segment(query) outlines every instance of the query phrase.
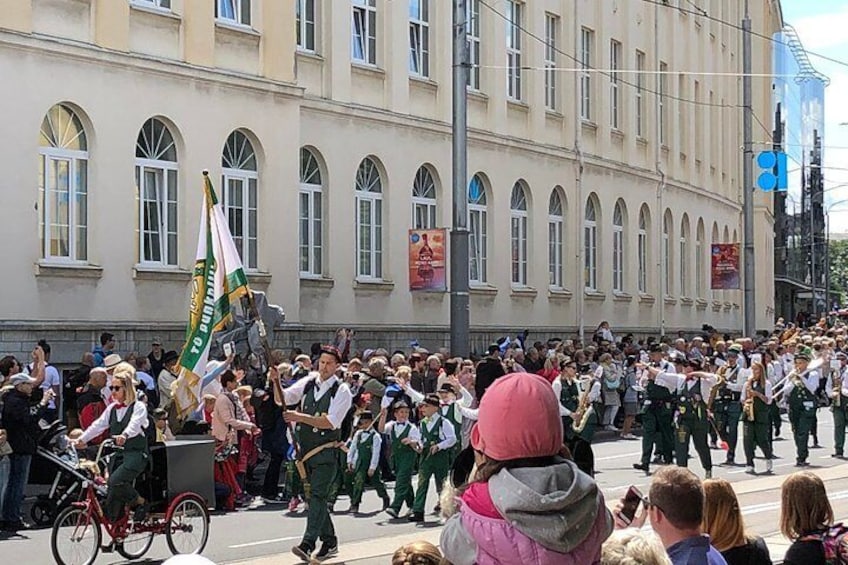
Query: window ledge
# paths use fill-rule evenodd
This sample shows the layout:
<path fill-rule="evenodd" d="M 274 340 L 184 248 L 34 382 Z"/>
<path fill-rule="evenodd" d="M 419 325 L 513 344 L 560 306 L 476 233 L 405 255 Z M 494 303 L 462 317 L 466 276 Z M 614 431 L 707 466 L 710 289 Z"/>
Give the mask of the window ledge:
<path fill-rule="evenodd" d="M 272 274 L 268 272 L 252 271 L 245 271 L 245 274 L 250 284 L 253 284 L 265 286 L 271 284 Z"/>
<path fill-rule="evenodd" d="M 712 304 L 712 309 L 714 312 L 718 312 L 721 310 L 722 304 L 720 301 L 713 301 Z"/>
<path fill-rule="evenodd" d="M 482 103 L 488 103 L 489 97 L 483 92 L 479 90 L 467 89 L 467 95 L 469 100 L 475 100 Z"/>
<path fill-rule="evenodd" d="M 164 8 L 160 8 L 156 6 L 130 0 L 130 6 L 131 10 L 162 17 L 173 20 L 178 21 L 182 20 L 181 16 L 173 12 L 172 10 Z"/>
<path fill-rule="evenodd" d="M 536 288 L 525 286 L 511 286 L 511 297 L 516 298 L 529 298 L 533 299 L 537 296 L 538 292 Z"/>
<path fill-rule="evenodd" d="M 330 289 L 334 287 L 335 282 L 333 278 L 302 275 L 300 277 L 300 284 L 301 288 Z"/>
<path fill-rule="evenodd" d="M 364 62 L 352 61 L 351 64 L 351 68 L 352 72 L 364 75 L 369 75 L 377 78 L 384 79 L 386 74 L 385 70 L 380 68 L 376 65 L 372 65 Z"/>
<path fill-rule="evenodd" d="M 669 152 L 669 147 L 664 142 L 661 146 L 661 150 L 663 153 L 666 157 Z"/>
<path fill-rule="evenodd" d="M 324 62 L 324 57 L 314 51 L 306 50 L 301 48 L 297 48 L 296 52 L 296 56 L 306 59 L 310 59 L 314 60 L 318 62 Z"/>
<path fill-rule="evenodd" d="M 481 284 L 475 284 L 473 282 L 469 288 L 469 292 L 471 295 L 488 296 L 492 297 L 496 296 L 498 292 L 497 288 L 491 285 L 485 283 Z"/>
<path fill-rule="evenodd" d="M 649 304 L 653 304 L 656 302 L 656 298 L 653 296 L 649 294 L 640 294 L 639 297 L 639 301 L 640 303 Z"/>
<path fill-rule="evenodd" d="M 35 264 L 35 276 L 40 277 L 77 278 L 97 279 L 102 278 L 103 268 L 97 265 L 93 265 L 84 263 L 64 263 L 40 261 Z"/>
<path fill-rule="evenodd" d="M 549 299 L 556 300 L 571 300 L 573 293 L 569 290 L 564 288 L 558 287 L 550 287 L 548 293 Z"/>
<path fill-rule="evenodd" d="M 613 291 L 613 300 L 616 302 L 631 302 L 634 297 L 630 294 L 625 292 L 617 291 Z"/>
<path fill-rule="evenodd" d="M 606 301 L 606 294 L 603 292 L 591 289 L 584 289 L 584 296 L 586 300 L 591 301 Z"/>
<path fill-rule="evenodd" d="M 590 130 L 594 132 L 596 132 L 598 128 L 598 124 L 593 121 L 586 119 L 581 119 L 581 124 L 582 128 Z"/>
<path fill-rule="evenodd" d="M 520 100 L 507 98 L 507 102 L 508 108 L 518 111 L 524 112 L 528 112 L 530 108 L 527 102 Z"/>
<path fill-rule="evenodd" d="M 696 300 L 696 306 L 698 310 L 706 310 L 708 303 L 706 300 L 699 298 L 697 299 Z"/>
<path fill-rule="evenodd" d="M 218 18 L 215 21 L 215 26 L 217 30 L 252 36 L 256 38 L 261 38 L 261 33 L 248 25 L 242 24 L 229 20 Z"/>
<path fill-rule="evenodd" d="M 641 136 L 637 136 L 636 139 L 637 144 L 644 146 L 647 146 L 650 142 L 645 138 Z"/>
<path fill-rule="evenodd" d="M 148 265 L 136 265 L 133 269 L 133 279 L 138 280 L 167 281 L 184 282 L 189 282 L 192 277 L 192 272 L 187 270 L 172 267 Z"/>
<path fill-rule="evenodd" d="M 393 281 L 388 280 L 360 279 L 356 279 L 354 282 L 354 290 L 365 291 L 392 292 L 395 286 Z"/>
<path fill-rule="evenodd" d="M 668 305 L 675 305 L 679 302 L 678 301 L 675 297 L 669 296 L 668 295 L 664 297 L 664 303 Z"/>
<path fill-rule="evenodd" d="M 564 120 L 564 115 L 560 111 L 548 108 L 546 108 L 546 118 L 550 119 L 559 120 Z"/>
<path fill-rule="evenodd" d="M 625 138 L 625 133 L 619 129 L 617 128 L 611 128 L 610 132 L 611 138 L 612 138 L 619 141 L 623 141 Z"/>
<path fill-rule="evenodd" d="M 434 92 L 438 90 L 438 83 L 431 78 L 426 76 L 410 74 L 409 78 L 410 84 L 414 85 L 414 86 L 430 90 Z"/>
<path fill-rule="evenodd" d="M 683 305 L 687 306 L 691 306 L 694 304 L 694 300 L 692 298 L 688 297 L 681 297 L 679 302 Z"/>

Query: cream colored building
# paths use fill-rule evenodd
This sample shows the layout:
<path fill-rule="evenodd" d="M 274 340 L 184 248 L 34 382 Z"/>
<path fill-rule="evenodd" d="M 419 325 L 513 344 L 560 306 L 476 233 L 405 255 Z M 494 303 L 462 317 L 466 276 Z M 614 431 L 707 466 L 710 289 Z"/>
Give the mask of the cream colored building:
<path fill-rule="evenodd" d="M 361 346 L 384 343 L 403 348 L 411 338 L 433 347 L 446 343 L 449 295 L 409 291 L 407 240 L 410 227 L 451 227 L 451 1 L 440 0 L 7 0 L 0 14 L 0 109 L 4 133 L 0 148 L 4 276 L 0 304 L 0 350 L 25 351 L 37 335 L 52 339 L 62 359 L 71 360 L 103 330 L 117 330 L 120 350 L 146 349 L 151 335 L 162 334 L 176 346 L 184 323 L 202 199 L 200 171 L 209 169 L 230 216 L 252 283 L 288 313 L 281 345 L 325 339 L 340 325 L 357 328 Z M 529 327 L 534 337 L 573 334 L 582 323 L 589 335 L 603 319 L 618 333 L 696 330 L 704 323 L 737 332 L 742 324 L 741 291 L 710 291 L 710 243 L 741 241 L 741 197 L 741 37 L 737 27 L 742 3 L 734 0 L 703 0 L 710 20 L 679 0 L 468 0 L 473 71 L 469 92 L 469 153 L 473 343 L 479 348 L 495 336 Z M 771 327 L 773 313 L 771 212 L 764 197 L 757 206 L 757 327 Z M 752 0 L 754 31 L 768 36 L 782 24 L 777 0 Z M 770 81 L 755 78 L 755 114 L 769 125 Z M 754 38 L 754 73 L 768 73 L 771 65 L 770 43 Z M 755 123 L 755 140 L 767 136 Z"/>

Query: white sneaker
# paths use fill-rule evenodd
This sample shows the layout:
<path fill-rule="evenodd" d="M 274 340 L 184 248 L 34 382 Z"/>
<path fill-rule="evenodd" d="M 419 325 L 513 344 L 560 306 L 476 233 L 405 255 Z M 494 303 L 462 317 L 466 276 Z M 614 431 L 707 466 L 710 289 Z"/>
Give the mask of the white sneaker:
<path fill-rule="evenodd" d="M 748 474 L 756 474 L 755 471 L 755 469 L 753 465 L 748 465 L 750 466 L 746 466 L 746 468 L 745 472 Z"/>
<path fill-rule="evenodd" d="M 767 459 L 766 464 L 766 470 L 769 474 L 770 473 L 773 471 L 773 462 L 771 459 Z"/>

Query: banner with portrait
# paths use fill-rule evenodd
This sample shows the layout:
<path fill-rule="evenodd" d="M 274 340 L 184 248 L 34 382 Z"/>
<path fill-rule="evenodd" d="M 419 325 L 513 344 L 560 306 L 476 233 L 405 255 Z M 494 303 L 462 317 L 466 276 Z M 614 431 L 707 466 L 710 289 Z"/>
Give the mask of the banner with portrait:
<path fill-rule="evenodd" d="M 411 291 L 430 291 L 443 292 L 447 291 L 446 276 L 446 243 L 447 233 L 445 228 L 440 229 L 415 229 L 409 230 L 408 244 L 409 248 L 409 278 Z"/>
<path fill-rule="evenodd" d="M 737 242 L 732 244 L 711 244 L 711 288 L 714 290 L 736 290 L 740 289 L 740 246 Z"/>

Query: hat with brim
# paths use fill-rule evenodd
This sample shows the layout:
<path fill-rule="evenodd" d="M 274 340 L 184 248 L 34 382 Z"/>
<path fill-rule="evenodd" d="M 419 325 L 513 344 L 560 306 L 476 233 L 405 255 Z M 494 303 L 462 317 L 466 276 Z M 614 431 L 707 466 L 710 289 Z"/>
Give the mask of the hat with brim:
<path fill-rule="evenodd" d="M 330 345 L 325 345 L 320 349 L 321 355 L 329 355 L 334 357 L 338 363 L 342 363 L 342 358 L 341 354 L 338 349 L 334 346 Z"/>
<path fill-rule="evenodd" d="M 163 365 L 166 365 L 171 362 L 175 361 L 179 359 L 179 354 L 175 351 L 172 350 L 167 352 L 163 355 L 162 360 Z"/>
<path fill-rule="evenodd" d="M 422 404 L 426 404 L 431 406 L 438 407 L 442 404 L 440 400 L 436 395 L 430 395 L 426 396 L 422 403 Z"/>
<path fill-rule="evenodd" d="M 154 337 L 152 341 L 152 345 L 155 346 L 161 346 L 162 344 L 162 339 L 159 337 Z"/>
<path fill-rule="evenodd" d="M 393 410 L 398 411 L 396 410 L 403 409 L 409 409 L 409 405 L 404 401 L 400 401 L 396 403 L 395 403 L 393 407 Z"/>
<path fill-rule="evenodd" d="M 803 360 L 810 361 L 812 358 L 812 353 L 809 347 L 803 347 L 800 351 L 796 352 L 795 357 L 796 360 Z"/>
<path fill-rule="evenodd" d="M 368 411 L 364 411 L 359 414 L 359 419 L 360 421 L 365 420 L 373 421 L 374 418 L 372 412 Z"/>
<path fill-rule="evenodd" d="M 122 362 L 121 356 L 115 353 L 107 355 L 104 359 L 104 367 L 107 369 L 112 369 Z"/>
<path fill-rule="evenodd" d="M 449 383 L 445 382 L 441 386 L 438 391 L 440 393 L 447 393 L 456 394 L 456 391 L 453 385 Z"/>
<path fill-rule="evenodd" d="M 19 373 L 10 377 L 8 384 L 12 386 L 17 386 L 23 384 L 30 384 L 35 385 L 36 380 L 28 375 L 23 373 Z"/>

